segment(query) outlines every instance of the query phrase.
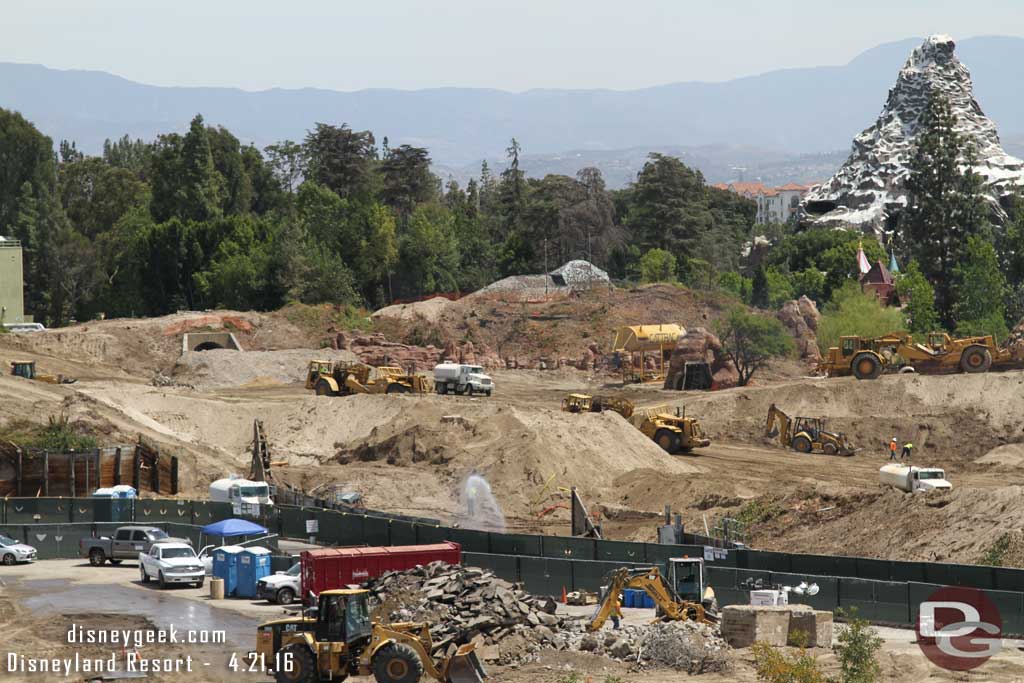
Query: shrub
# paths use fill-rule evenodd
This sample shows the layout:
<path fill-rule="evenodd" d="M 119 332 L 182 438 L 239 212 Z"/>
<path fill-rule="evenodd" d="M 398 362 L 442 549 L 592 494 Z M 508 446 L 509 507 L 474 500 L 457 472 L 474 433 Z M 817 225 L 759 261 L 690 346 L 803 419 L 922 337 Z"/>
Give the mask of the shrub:
<path fill-rule="evenodd" d="M 840 663 L 842 683 L 875 683 L 881 675 L 881 668 L 877 660 L 877 654 L 882 647 L 883 641 L 867 620 L 856 618 L 857 610 L 854 608 L 847 612 L 842 609 L 837 610 L 837 616 L 848 619 L 847 623 L 839 627 L 838 641 L 835 650 Z"/>
<path fill-rule="evenodd" d="M 663 249 L 655 248 L 647 251 L 641 258 L 639 262 L 641 281 L 645 283 L 667 282 L 672 283 L 676 282 L 677 262 L 675 256 Z"/>
<path fill-rule="evenodd" d="M 760 641 L 754 643 L 751 649 L 754 656 L 756 672 L 759 678 L 770 683 L 828 683 L 828 679 L 821 670 L 816 659 L 801 648 L 796 654 L 791 656 L 766 643 Z"/>

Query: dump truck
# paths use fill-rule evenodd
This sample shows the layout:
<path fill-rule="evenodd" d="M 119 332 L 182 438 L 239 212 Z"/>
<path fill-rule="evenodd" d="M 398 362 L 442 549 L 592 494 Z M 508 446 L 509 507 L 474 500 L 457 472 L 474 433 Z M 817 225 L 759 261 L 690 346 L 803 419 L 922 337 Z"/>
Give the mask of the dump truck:
<path fill-rule="evenodd" d="M 37 373 L 35 361 L 27 360 L 20 360 L 10 362 L 11 372 L 9 374 L 31 380 L 54 384 L 72 384 L 76 382 L 76 378 L 71 377 L 60 374 L 56 375 Z"/>
<path fill-rule="evenodd" d="M 852 375 L 858 379 L 877 379 L 884 371 L 918 372 L 928 374 L 957 373 L 986 373 L 992 366 L 1009 367 L 1016 364 L 1008 350 L 998 348 L 992 335 L 957 338 L 951 338 L 947 333 L 930 333 L 925 344 L 915 342 L 912 335 L 904 333 L 892 333 L 879 337 L 842 336 L 838 347 L 831 347 L 819 365 L 819 371 L 831 377 Z"/>
<path fill-rule="evenodd" d="M 689 452 L 696 448 L 708 447 L 711 443 L 697 418 L 687 416 L 677 407 L 674 412 L 666 404 L 649 408 L 638 408 L 628 420 L 649 438 L 653 440 L 665 451 L 673 454 Z"/>
<path fill-rule="evenodd" d="M 314 390 L 317 396 L 331 396 L 361 394 L 373 394 L 430 393 L 434 391 L 431 379 L 425 375 L 411 374 L 398 367 L 389 366 L 373 367 L 363 363 L 354 362 L 315 360 L 310 362 L 306 380 L 306 388 Z"/>
<path fill-rule="evenodd" d="M 631 417 L 635 409 L 634 405 L 630 400 L 604 396 L 592 396 L 587 394 L 571 393 L 562 400 L 561 411 L 573 413 L 582 413 L 589 412 L 598 413 L 610 410 L 618 413 L 627 419 Z"/>
<path fill-rule="evenodd" d="M 667 621 L 682 621 L 689 620 L 706 623 L 717 620 L 713 605 L 714 599 L 713 592 L 706 587 L 703 558 L 670 558 L 668 562 L 669 577 L 665 577 L 658 567 L 631 568 L 625 567 L 610 572 L 595 611 L 587 625 L 589 631 L 598 631 L 612 614 L 622 591 L 628 589 L 644 590 L 654 601 L 660 619 Z"/>
<path fill-rule="evenodd" d="M 485 373 L 483 366 L 453 363 L 442 363 L 435 366 L 433 372 L 434 383 L 438 394 L 463 394 L 467 395 L 480 394 L 490 396 L 494 388 L 493 379 Z"/>
<path fill-rule="evenodd" d="M 905 492 L 926 492 L 936 490 L 948 490 L 952 488 L 950 482 L 946 480 L 944 470 L 937 468 L 906 466 L 894 464 L 888 464 L 880 468 L 879 473 L 880 484 L 884 486 L 891 486 Z"/>
<path fill-rule="evenodd" d="M 771 403 L 766 420 L 765 429 L 765 437 L 778 436 L 783 446 L 804 453 L 820 452 L 829 455 L 851 456 L 857 451 L 851 446 L 843 433 L 826 430 L 826 422 L 823 418 L 801 417 L 791 418 L 774 404 Z"/>
<path fill-rule="evenodd" d="M 473 643 L 457 646 L 451 656 L 432 657 L 434 646 L 428 624 L 407 622 L 387 624 L 372 621 L 369 614 L 368 591 L 363 589 L 336 589 L 319 593 L 316 607 L 302 615 L 265 622 L 258 627 L 255 652 L 251 653 L 252 661 L 273 669 L 276 683 L 315 683 L 319 681 L 341 681 L 351 676 L 373 676 L 377 683 L 418 683 L 424 674 L 442 683 L 480 683 L 488 676 L 477 658 Z"/>

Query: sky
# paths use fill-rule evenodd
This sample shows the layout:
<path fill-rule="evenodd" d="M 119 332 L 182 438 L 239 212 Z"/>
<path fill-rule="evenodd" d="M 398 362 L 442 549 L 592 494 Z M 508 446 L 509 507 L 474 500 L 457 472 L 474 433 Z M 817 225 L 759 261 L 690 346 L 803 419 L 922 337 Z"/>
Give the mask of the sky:
<path fill-rule="evenodd" d="M 153 85 L 226 86 L 248 89 L 315 87 L 342 90 L 382 88 L 482 87 L 516 91 L 538 88 L 588 88 L 631 89 L 682 81 L 720 81 L 782 68 L 845 63 L 868 48 L 890 41 L 945 32 L 959 38 L 990 34 L 1024 36 L 1024 17 L 1019 0 L 770 0 L 362 0 L 3 0 L 0 10 L 0 61 L 42 64 L 51 68 L 100 70 Z"/>

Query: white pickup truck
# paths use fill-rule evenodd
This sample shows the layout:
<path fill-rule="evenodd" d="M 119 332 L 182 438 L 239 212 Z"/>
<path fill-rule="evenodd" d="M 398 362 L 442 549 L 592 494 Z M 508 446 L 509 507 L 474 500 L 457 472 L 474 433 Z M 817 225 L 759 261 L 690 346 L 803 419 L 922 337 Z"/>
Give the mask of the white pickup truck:
<path fill-rule="evenodd" d="M 949 490 L 953 486 L 946 480 L 944 470 L 937 468 L 918 467 L 889 464 L 880 468 L 879 472 L 880 484 L 891 486 L 906 492 L 925 492 L 937 490 Z"/>
<path fill-rule="evenodd" d="M 166 543 L 154 543 L 148 552 L 139 554 L 140 575 L 143 583 L 147 583 L 152 579 L 157 580 L 161 589 L 171 584 L 193 584 L 197 587 L 202 587 L 206 576 L 204 564 L 190 545 L 183 543 Z"/>
<path fill-rule="evenodd" d="M 272 575 L 261 578 L 257 583 L 256 596 L 278 604 L 289 605 L 295 598 L 301 594 L 300 588 L 301 578 L 301 563 L 296 563 L 286 572 L 279 571 Z"/>
<path fill-rule="evenodd" d="M 471 395 L 475 393 L 490 396 L 494 388 L 494 383 L 491 377 L 484 373 L 484 367 L 473 365 L 450 363 L 442 363 L 435 366 L 433 373 L 437 393 L 442 394 L 450 393 Z"/>

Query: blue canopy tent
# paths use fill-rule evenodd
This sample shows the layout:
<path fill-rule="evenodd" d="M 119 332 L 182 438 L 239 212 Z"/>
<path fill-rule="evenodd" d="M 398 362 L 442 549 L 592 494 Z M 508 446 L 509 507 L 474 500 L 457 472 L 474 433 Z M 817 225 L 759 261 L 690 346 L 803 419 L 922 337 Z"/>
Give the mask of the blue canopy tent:
<path fill-rule="evenodd" d="M 201 528 L 202 533 L 208 535 L 226 537 L 260 535 L 267 535 L 268 529 L 258 524 L 245 520 L 232 518 L 209 524 Z"/>

